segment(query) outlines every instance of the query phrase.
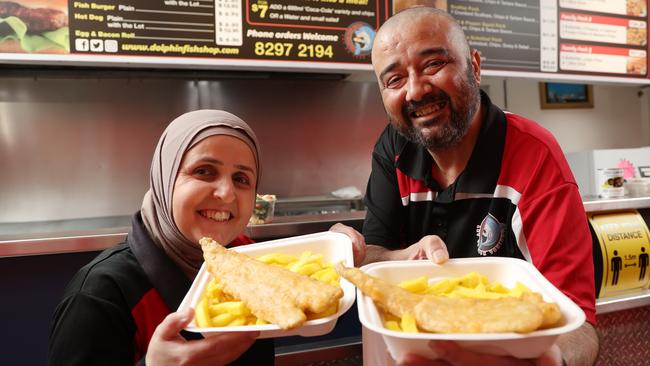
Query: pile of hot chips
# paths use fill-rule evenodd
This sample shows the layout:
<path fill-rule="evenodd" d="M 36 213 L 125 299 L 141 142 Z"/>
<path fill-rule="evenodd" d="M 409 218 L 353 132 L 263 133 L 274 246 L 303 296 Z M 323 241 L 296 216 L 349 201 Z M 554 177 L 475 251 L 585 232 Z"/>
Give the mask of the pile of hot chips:
<path fill-rule="evenodd" d="M 268 324 L 262 320 L 255 317 L 242 301 L 238 301 L 222 291 L 218 279 L 213 278 L 208 283 L 202 297 L 195 310 L 195 321 L 198 327 L 217 327 Z M 302 253 L 300 257 L 278 253 L 273 253 L 262 256 L 256 259 L 267 264 L 285 268 L 289 270 L 335 286 L 340 287 L 339 276 L 330 263 L 323 263 L 323 256 L 308 251 Z M 320 313 L 307 313 L 307 319 L 315 319 L 325 317 L 336 313 L 338 309 L 338 303 Z"/>
<path fill-rule="evenodd" d="M 504 286 L 498 282 L 490 282 L 487 277 L 476 272 L 471 272 L 463 276 L 454 278 L 445 279 L 430 284 L 428 278 L 424 276 L 420 277 L 400 283 L 399 286 L 413 293 L 439 295 L 451 297 L 459 297 L 479 299 L 494 299 L 506 297 L 519 297 L 526 292 L 532 292 L 529 288 L 519 282 L 511 289 Z M 417 333 L 418 331 L 415 319 L 411 314 L 406 314 L 400 318 L 394 316 L 386 312 L 383 314 L 385 321 L 384 326 L 390 330 Z"/>

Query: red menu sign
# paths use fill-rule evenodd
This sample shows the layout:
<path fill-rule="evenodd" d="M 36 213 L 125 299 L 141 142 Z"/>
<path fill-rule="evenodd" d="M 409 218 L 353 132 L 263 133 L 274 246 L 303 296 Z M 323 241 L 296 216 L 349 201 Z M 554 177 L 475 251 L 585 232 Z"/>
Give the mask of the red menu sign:
<path fill-rule="evenodd" d="M 647 9 L 647 0 L 559 0 L 559 70 L 563 72 L 582 73 L 613 74 L 619 76 L 641 77 L 645 78 L 648 74 L 647 67 L 648 40 L 647 27 L 648 14 Z"/>

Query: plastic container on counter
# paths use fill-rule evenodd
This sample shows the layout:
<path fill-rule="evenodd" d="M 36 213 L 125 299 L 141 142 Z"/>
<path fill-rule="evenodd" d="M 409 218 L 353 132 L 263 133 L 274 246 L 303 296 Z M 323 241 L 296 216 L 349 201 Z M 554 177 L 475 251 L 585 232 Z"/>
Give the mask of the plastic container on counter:
<path fill-rule="evenodd" d="M 598 169 L 596 174 L 597 180 L 597 184 L 598 196 L 602 198 L 618 198 L 623 197 L 625 192 L 623 187 L 625 179 L 624 178 L 624 170 L 621 168 L 607 168 L 605 169 Z"/>
<path fill-rule="evenodd" d="M 650 178 L 630 178 L 625 181 L 624 186 L 626 196 L 639 197 L 643 197 L 650 196 Z"/>
<path fill-rule="evenodd" d="M 269 223 L 273 220 L 276 200 L 277 200 L 275 195 L 269 194 L 261 195 L 257 194 L 256 199 L 255 206 L 251 217 L 249 223 L 255 225 Z"/>

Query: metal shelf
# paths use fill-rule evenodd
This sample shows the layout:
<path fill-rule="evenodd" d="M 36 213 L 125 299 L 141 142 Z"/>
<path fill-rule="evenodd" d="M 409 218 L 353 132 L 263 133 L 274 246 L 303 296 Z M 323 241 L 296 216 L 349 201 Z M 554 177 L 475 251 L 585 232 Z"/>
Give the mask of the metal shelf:
<path fill-rule="evenodd" d="M 596 313 L 601 314 L 646 306 L 650 306 L 650 289 L 632 294 L 605 298 L 596 300 Z"/>
<path fill-rule="evenodd" d="M 110 227 L 106 225 L 101 228 L 80 230 L 80 224 L 72 222 L 67 224 L 66 228 L 70 231 L 39 233 L 37 228 L 34 232 L 18 235 L 12 235 L 0 236 L 0 258 L 8 257 L 94 251 L 103 250 L 123 241 L 131 226 L 120 226 Z M 365 211 L 351 211 L 329 214 L 284 216 L 275 217 L 272 223 L 260 225 L 249 225 L 246 229 L 246 234 L 258 242 L 276 238 L 294 236 L 316 232 L 327 231 L 329 227 L 338 222 L 360 229 L 365 215 Z M 42 228 L 49 228 L 48 223 L 43 223 Z M 125 217 L 128 223 L 129 217 Z"/>
<path fill-rule="evenodd" d="M 650 197 L 626 197 L 615 199 L 603 199 L 592 196 L 583 197 L 583 203 L 586 212 L 606 211 L 630 209 L 650 208 Z"/>
<path fill-rule="evenodd" d="M 489 70 L 482 70 L 482 76 L 487 76 L 509 78 L 515 78 L 534 79 L 540 81 L 575 82 L 595 84 L 623 85 L 632 86 L 639 86 L 650 85 L 650 79 L 638 77 L 601 76 L 597 75 L 579 74 L 563 74 L 555 73 L 533 72 L 519 72 L 511 71 Z"/>
<path fill-rule="evenodd" d="M 0 232 L 21 234 L 0 235 L 0 257 L 51 254 L 72 252 L 95 251 L 102 250 L 123 241 L 130 227 L 130 216 L 111 218 L 79 220 L 67 222 L 15 224 L 0 224 Z M 351 211 L 322 214 L 315 214 L 280 216 L 276 216 L 272 223 L 260 225 L 249 225 L 246 230 L 247 234 L 257 241 L 261 241 L 328 230 L 331 225 L 338 222 L 360 229 L 365 217 L 365 210 L 352 210 Z M 583 197 L 585 212 L 608 211 L 630 209 L 650 208 L 650 197 L 632 197 L 617 199 L 600 199 L 596 197 Z M 326 204 L 330 205 L 335 201 L 329 200 Z"/>

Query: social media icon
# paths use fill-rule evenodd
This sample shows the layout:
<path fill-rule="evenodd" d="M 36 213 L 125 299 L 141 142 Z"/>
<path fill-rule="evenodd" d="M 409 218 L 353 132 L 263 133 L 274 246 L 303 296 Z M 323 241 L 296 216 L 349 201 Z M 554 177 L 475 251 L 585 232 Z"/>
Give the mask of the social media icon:
<path fill-rule="evenodd" d="M 78 51 L 84 52 L 89 50 L 89 40 L 84 38 L 77 38 L 75 41 L 75 50 Z"/>
<path fill-rule="evenodd" d="M 117 40 L 105 40 L 104 43 L 104 49 L 106 52 L 110 52 L 113 53 L 118 51 L 118 44 Z"/>
<path fill-rule="evenodd" d="M 104 50 L 104 44 L 103 40 L 99 39 L 91 39 L 90 42 L 90 51 L 95 52 L 103 52 Z"/>

